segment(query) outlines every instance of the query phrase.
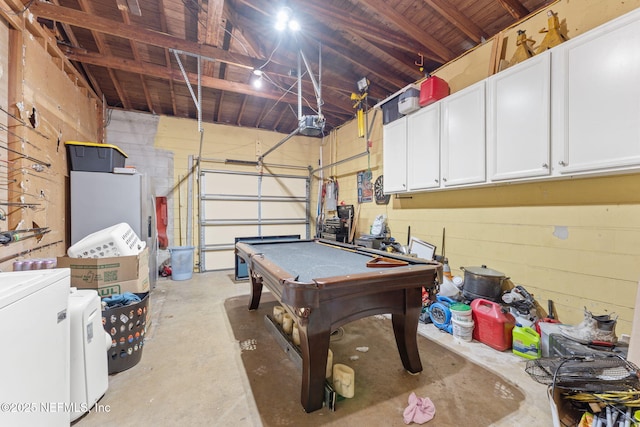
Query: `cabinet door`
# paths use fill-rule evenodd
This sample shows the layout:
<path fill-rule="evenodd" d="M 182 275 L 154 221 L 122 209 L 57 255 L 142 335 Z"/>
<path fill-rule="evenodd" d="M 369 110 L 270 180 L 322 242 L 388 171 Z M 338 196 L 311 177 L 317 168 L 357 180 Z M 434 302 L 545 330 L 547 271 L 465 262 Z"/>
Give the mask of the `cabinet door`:
<path fill-rule="evenodd" d="M 407 182 L 409 191 L 440 187 L 440 104 L 436 103 L 407 116 Z"/>
<path fill-rule="evenodd" d="M 558 88 L 552 92 L 559 95 L 552 105 L 561 107 L 554 119 L 554 129 L 558 122 L 558 134 L 554 133 L 554 145 L 558 137 L 558 150 L 554 150 L 554 165 L 561 174 L 580 172 L 599 172 L 611 170 L 622 170 L 640 166 L 640 9 L 626 15 L 565 43 L 559 47 L 558 62 L 554 54 L 553 79 L 558 81 Z"/>
<path fill-rule="evenodd" d="M 441 161 L 443 186 L 448 187 L 467 184 L 481 183 L 486 180 L 485 89 L 485 82 L 481 81 L 441 100 L 442 116 L 442 133 L 441 148 L 442 154 Z"/>
<path fill-rule="evenodd" d="M 547 51 L 491 77 L 488 81 L 488 111 L 487 130 L 488 162 L 491 181 L 504 180 L 548 175 L 550 170 L 550 75 L 551 51 Z"/>
<path fill-rule="evenodd" d="M 383 163 L 384 189 L 385 193 L 394 193 L 407 191 L 407 118 L 403 117 L 383 126 Z"/>

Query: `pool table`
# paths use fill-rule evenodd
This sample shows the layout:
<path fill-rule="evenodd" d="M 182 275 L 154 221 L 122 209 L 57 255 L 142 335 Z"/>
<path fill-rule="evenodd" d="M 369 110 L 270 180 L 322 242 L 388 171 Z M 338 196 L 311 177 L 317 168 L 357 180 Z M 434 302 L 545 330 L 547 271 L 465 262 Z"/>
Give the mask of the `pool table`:
<path fill-rule="evenodd" d="M 442 267 L 440 263 L 335 242 L 318 239 L 288 241 L 248 243 L 239 241 L 236 245 L 236 254 L 247 262 L 252 287 L 249 310 L 255 310 L 259 306 L 263 284 L 267 287 L 298 323 L 302 358 L 302 379 L 301 402 L 305 412 L 311 412 L 319 409 L 323 406 L 326 365 L 331 333 L 346 323 L 372 315 L 390 313 L 398 350 L 404 368 L 411 373 L 422 372 L 422 367 L 417 344 L 417 330 L 419 317 L 422 309 L 422 288 L 434 288 L 441 276 Z"/>

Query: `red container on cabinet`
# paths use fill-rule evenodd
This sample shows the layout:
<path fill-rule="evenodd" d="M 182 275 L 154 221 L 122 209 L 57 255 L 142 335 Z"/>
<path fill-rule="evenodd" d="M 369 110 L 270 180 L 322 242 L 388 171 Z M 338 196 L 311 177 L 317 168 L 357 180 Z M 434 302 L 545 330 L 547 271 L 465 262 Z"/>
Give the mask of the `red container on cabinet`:
<path fill-rule="evenodd" d="M 471 302 L 472 316 L 474 322 L 473 339 L 481 342 L 499 351 L 507 350 L 512 348 L 512 331 L 515 325 L 515 319 L 513 315 L 508 312 L 503 312 L 502 307 L 497 303 L 480 298 L 475 299 Z"/>
<path fill-rule="evenodd" d="M 422 107 L 429 105 L 449 95 L 450 89 L 446 81 L 436 76 L 430 76 L 421 83 L 420 90 L 419 105 Z"/>

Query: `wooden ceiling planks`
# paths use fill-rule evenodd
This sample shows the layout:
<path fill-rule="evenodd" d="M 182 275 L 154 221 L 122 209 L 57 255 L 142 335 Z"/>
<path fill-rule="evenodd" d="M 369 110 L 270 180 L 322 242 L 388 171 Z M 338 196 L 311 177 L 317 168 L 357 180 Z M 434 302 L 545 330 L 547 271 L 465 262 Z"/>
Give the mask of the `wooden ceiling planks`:
<path fill-rule="evenodd" d="M 171 48 L 216 60 L 202 60 L 203 120 L 289 132 L 298 126 L 296 89 L 297 51 L 301 45 L 314 73 L 318 72 L 318 45 L 322 44 L 322 92 L 328 129 L 340 125 L 354 116 L 350 95 L 361 76 L 371 80 L 370 95 L 373 101 L 383 98 L 421 77 L 417 62 L 422 54 L 424 69 L 429 72 L 514 23 L 523 16 L 547 4 L 552 0 L 386 0 L 289 0 L 289 5 L 303 26 L 298 45 L 290 38 L 278 34 L 273 26 L 278 4 L 267 0 L 164 0 L 140 2 L 141 16 L 117 9 L 116 0 L 52 0 L 52 3 L 35 2 L 29 7 L 37 17 L 56 23 L 62 44 L 69 58 L 87 78 L 94 90 L 104 95 L 108 105 L 185 117 L 197 118 L 197 112 L 180 69 L 182 64 L 193 86 L 197 80 L 197 61 L 193 55 L 181 55 L 178 64 Z M 268 84 L 258 91 L 250 85 L 253 68 L 261 68 Z M 309 77 L 304 76 L 302 89 L 304 98 L 312 107 L 317 103 Z M 304 104 L 304 115 L 314 111 Z"/>

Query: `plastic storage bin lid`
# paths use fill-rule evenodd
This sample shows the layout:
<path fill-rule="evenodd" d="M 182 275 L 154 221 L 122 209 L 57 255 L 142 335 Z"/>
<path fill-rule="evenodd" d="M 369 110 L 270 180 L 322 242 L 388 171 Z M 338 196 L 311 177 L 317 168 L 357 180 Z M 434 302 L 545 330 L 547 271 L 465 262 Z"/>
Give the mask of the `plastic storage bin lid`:
<path fill-rule="evenodd" d="M 128 156 L 118 147 L 114 145 L 108 144 L 97 143 L 89 142 L 69 141 L 65 141 L 65 145 L 84 146 L 88 147 L 107 148 L 111 148 L 116 150 L 126 158 L 128 158 Z"/>

